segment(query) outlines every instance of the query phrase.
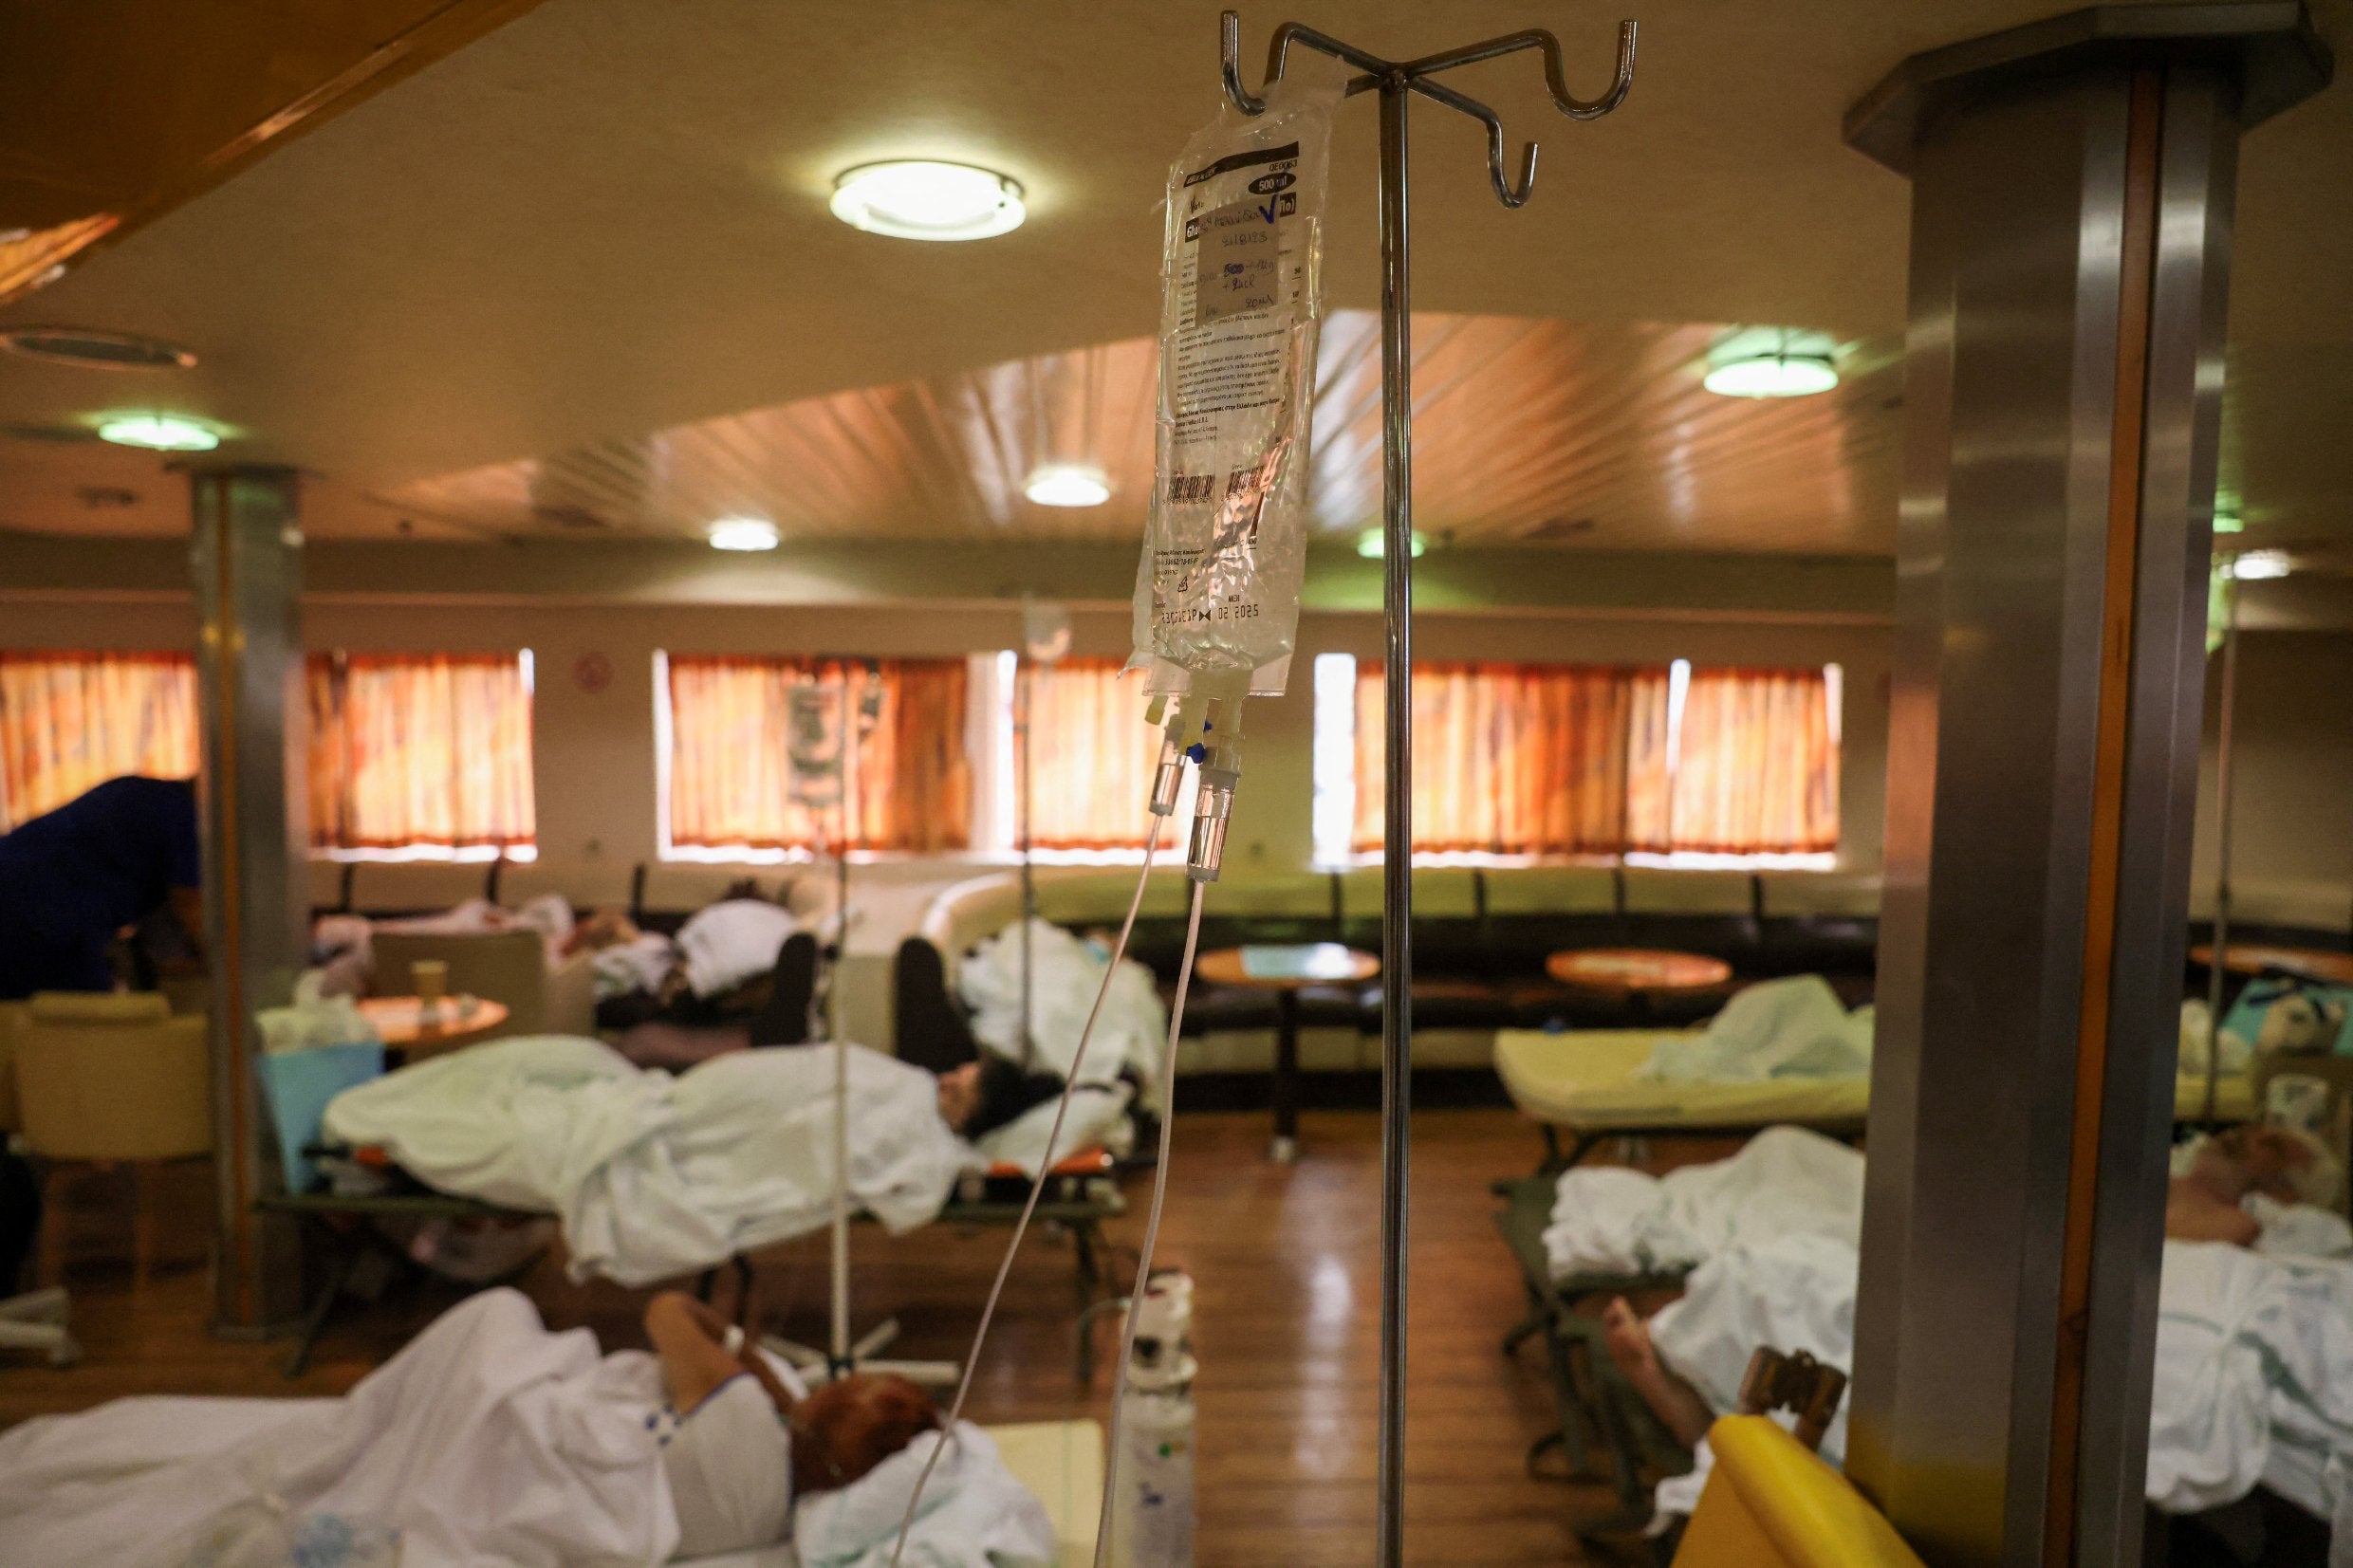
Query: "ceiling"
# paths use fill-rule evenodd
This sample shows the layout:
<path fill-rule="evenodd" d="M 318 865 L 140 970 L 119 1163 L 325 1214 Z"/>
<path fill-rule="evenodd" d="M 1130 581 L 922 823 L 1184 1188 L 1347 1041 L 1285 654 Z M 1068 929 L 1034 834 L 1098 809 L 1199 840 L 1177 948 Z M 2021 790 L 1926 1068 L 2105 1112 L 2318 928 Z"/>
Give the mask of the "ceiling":
<path fill-rule="evenodd" d="M 1896 343 L 1873 341 L 1847 352 L 1844 381 L 1829 396 L 1767 403 L 1716 397 L 1698 384 L 1714 328 L 1423 314 L 1415 319 L 1416 524 L 1444 544 L 1891 554 L 1901 381 Z M 1138 339 L 897 385 L 852 391 L 398 487 L 386 494 L 409 516 L 506 537 L 562 531 L 700 538 L 712 519 L 747 514 L 774 520 L 791 538 L 1051 538 L 1136 540 L 1153 487 L 1156 343 Z M 1352 534 L 1378 521 L 1381 498 L 1380 317 L 1345 309 L 1327 319 L 1319 343 L 1310 523 L 1322 534 Z M 1113 492 L 1108 505 L 1082 509 L 1033 505 L 1022 493 L 1033 467 L 1057 460 L 1102 468 Z"/>
<path fill-rule="evenodd" d="M 142 377 L 0 360 L 0 428 L 66 434 L 111 407 L 169 407 L 236 431 L 227 451 L 324 474 L 306 524 L 317 534 L 691 531 L 705 505 L 761 505 L 815 533 L 1134 530 L 1165 162 L 1216 106 L 1215 0 L 1140 6 L 1027 0 L 1019 8 L 754 0 L 551 0 L 316 129 L 0 312 L 0 325 L 49 322 L 153 333 L 198 351 L 195 370 Z M 1509 212 L 1488 192 L 1477 127 L 1422 105 L 1415 117 L 1416 304 L 1424 312 L 1417 489 L 1427 529 L 1584 546 L 1884 552 L 1895 519 L 1894 370 L 1874 369 L 1901 332 L 1906 186 L 1840 141 L 1843 109 L 1907 53 L 2049 13 L 2055 0 L 1646 2 L 1636 90 L 1618 115 L 1579 126 L 1552 112 L 1526 58 L 1473 67 L 1461 80 L 1546 149 L 1534 200 Z M 2353 92 L 2340 86 L 2253 133 L 2242 157 L 2224 485 L 2269 544 L 2353 534 L 2353 447 L 2337 434 L 2353 388 L 2353 205 L 2323 194 L 2353 189 Z M 1336 141 L 1316 505 L 1324 527 L 1352 526 L 1370 511 L 1368 309 L 1375 302 L 1370 108 L 1352 104 Z M 1014 234 L 973 245 L 910 245 L 848 230 L 824 209 L 832 174 L 862 159 L 922 153 L 1004 167 L 1027 186 L 1032 217 Z M 90 443 L 0 434 L 0 526 L 106 533 L 179 531 L 182 502 L 156 459 Z M 1768 411 L 1717 403 L 1690 390 L 1689 366 L 1716 323 L 1804 325 L 1856 345 L 1865 369 L 1832 399 Z M 1092 407 L 1125 504 L 1074 518 L 1013 500 L 1027 413 Z M 1311 19 L 1362 46 L 1400 56 L 1527 25 L 1526 1 L 1329 0 Z M 1618 10 L 1553 9 L 1575 90 L 1602 85 Z M 1245 51 L 1255 59 L 1276 12 L 1245 12 Z M 2342 40 L 2343 3 L 2316 7 L 2324 31 Z M 1029 434 L 1065 439 L 1062 414 Z"/>

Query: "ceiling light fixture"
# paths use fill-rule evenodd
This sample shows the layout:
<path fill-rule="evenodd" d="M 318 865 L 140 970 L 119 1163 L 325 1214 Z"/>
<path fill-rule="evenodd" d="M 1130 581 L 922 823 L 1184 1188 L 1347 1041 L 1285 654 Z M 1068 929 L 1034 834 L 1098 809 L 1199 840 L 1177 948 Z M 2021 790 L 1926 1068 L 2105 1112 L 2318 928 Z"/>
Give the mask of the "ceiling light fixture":
<path fill-rule="evenodd" d="M 1757 328 L 1732 334 L 1710 349 L 1703 383 L 1707 390 L 1723 396 L 1760 398 L 1801 397 L 1828 391 L 1839 385 L 1834 341 L 1825 334 L 1776 328 Z"/>
<path fill-rule="evenodd" d="M 102 439 L 115 444 L 173 452 L 211 451 L 220 445 L 220 434 L 208 426 L 175 415 L 111 415 L 101 420 L 96 431 Z"/>
<path fill-rule="evenodd" d="M 1360 557 L 1367 559 L 1381 559 L 1385 554 L 1385 530 L 1377 526 L 1362 531 L 1356 543 L 1356 550 Z M 1411 535 L 1410 555 L 1417 560 L 1425 554 L 1427 547 L 1427 537 L 1419 530 L 1414 530 Z"/>
<path fill-rule="evenodd" d="M 776 549 L 780 542 L 780 531 L 772 522 L 760 518 L 737 517 L 719 520 L 711 525 L 707 532 L 708 543 L 715 549 L 741 552 L 758 552 Z"/>
<path fill-rule="evenodd" d="M 2286 551 L 2275 549 L 2258 549 L 2239 553 L 2231 563 L 2231 575 L 2240 581 L 2258 581 L 2283 578 L 2290 574 L 2294 563 Z"/>
<path fill-rule="evenodd" d="M 1033 504 L 1057 507 L 1079 508 L 1102 506 L 1109 500 L 1111 492 L 1106 477 L 1100 469 L 1072 464 L 1047 464 L 1037 469 L 1025 484 L 1025 494 Z"/>
<path fill-rule="evenodd" d="M 829 209 L 843 221 L 866 231 L 900 238 L 936 241 L 975 240 L 1002 234 L 1018 227 L 1027 217 L 1021 186 L 1008 175 L 977 166 L 936 160 L 894 160 L 857 165 L 837 176 Z"/>
<path fill-rule="evenodd" d="M 0 333 L 0 345 L 27 357 L 83 367 L 125 370 L 183 369 L 195 367 L 198 359 L 194 352 L 159 340 L 99 329 L 36 325 L 11 328 Z"/>

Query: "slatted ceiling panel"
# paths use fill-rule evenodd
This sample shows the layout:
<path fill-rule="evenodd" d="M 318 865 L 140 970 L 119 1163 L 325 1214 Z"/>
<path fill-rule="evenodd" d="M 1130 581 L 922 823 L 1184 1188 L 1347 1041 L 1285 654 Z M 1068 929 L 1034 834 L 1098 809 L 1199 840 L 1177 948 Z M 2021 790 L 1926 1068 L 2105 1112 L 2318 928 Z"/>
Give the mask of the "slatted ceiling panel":
<path fill-rule="evenodd" d="M 1137 340 L 1017 361 L 925 381 L 863 388 L 678 427 L 651 436 L 603 442 L 541 459 L 480 468 L 399 488 L 390 497 L 424 514 L 513 532 L 543 532 L 565 520 L 619 533 L 698 537 L 713 519 L 737 513 L 771 518 L 789 534 L 826 537 L 1134 538 L 1140 532 L 1152 484 L 1156 344 Z M 1022 490 L 1036 466 L 1051 461 L 1092 462 L 1105 470 L 1114 499 L 1102 508 L 1056 508 L 1031 504 Z"/>
<path fill-rule="evenodd" d="M 1470 544 L 1558 544 L 1585 547 L 1878 553 L 1891 550 L 1899 473 L 1900 373 L 1893 343 L 1866 342 L 1848 352 L 1846 383 L 1825 397 L 1768 402 L 1723 398 L 1700 387 L 1707 348 L 1725 329 L 1714 325 L 1603 324 L 1438 313 L 1416 318 L 1417 524 L 1427 535 Z M 521 535 L 570 531 L 698 537 L 713 519 L 737 513 L 769 517 L 795 537 L 1133 540 L 1142 531 L 1153 486 L 1156 344 L 1135 339 L 924 380 L 844 392 L 402 486 L 383 498 L 425 517 Z M 1310 475 L 1311 526 L 1325 539 L 1348 538 L 1378 518 L 1380 505 L 1379 317 L 1367 311 L 1336 311 L 1325 322 L 1318 359 L 1316 450 Z M 1059 460 L 1102 467 L 1114 495 L 1099 508 L 1050 508 L 1028 502 L 1022 489 L 1036 467 Z"/>

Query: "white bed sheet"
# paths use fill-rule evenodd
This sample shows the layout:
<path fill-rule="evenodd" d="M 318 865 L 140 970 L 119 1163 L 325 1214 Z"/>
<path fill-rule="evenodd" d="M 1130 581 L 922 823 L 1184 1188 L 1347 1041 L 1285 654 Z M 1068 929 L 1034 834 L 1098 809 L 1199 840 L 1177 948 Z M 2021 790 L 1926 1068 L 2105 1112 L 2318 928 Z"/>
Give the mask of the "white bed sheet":
<path fill-rule="evenodd" d="M 597 1041 L 546 1035 L 497 1042 L 446 1054 L 346 1092 L 327 1106 L 324 1132 L 344 1144 L 382 1146 L 400 1166 L 437 1190 L 561 1216 L 575 1277 L 598 1273 L 635 1286 L 695 1272 L 743 1252 L 822 1229 L 831 1212 L 834 1052 L 831 1046 L 779 1047 L 722 1054 L 677 1077 L 636 1067 Z M 897 1234 L 935 1219 L 959 1174 L 983 1163 L 939 1118 L 933 1076 L 868 1049 L 850 1049 L 850 1196 Z"/>

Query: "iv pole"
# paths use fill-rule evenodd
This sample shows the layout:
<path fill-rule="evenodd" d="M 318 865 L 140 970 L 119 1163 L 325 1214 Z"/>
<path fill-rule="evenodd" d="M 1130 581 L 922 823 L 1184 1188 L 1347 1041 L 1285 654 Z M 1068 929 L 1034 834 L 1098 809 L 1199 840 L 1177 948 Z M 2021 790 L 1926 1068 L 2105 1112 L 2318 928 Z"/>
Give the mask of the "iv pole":
<path fill-rule="evenodd" d="M 2225 614 L 2220 658 L 2216 748 L 2216 891 L 2210 958 L 2208 1061 L 2201 1122 L 2210 1134 L 2217 1131 L 2216 1111 L 2219 1047 L 2222 1026 L 2231 913 L 2233 777 L 2233 740 L 2239 619 L 2239 593 L 2233 560 L 2226 563 L 2223 592 Z"/>
<path fill-rule="evenodd" d="M 843 1025 L 840 979 L 847 942 L 849 876 L 851 752 L 873 724 L 862 702 L 853 703 L 849 663 L 842 663 L 838 735 L 830 770 L 836 792 L 834 940 L 828 947 L 822 1010 L 833 1058 L 832 1149 L 835 1167 L 829 1230 L 829 1326 L 827 1350 L 823 1355 L 790 1341 L 770 1338 L 766 1344 L 805 1373 L 832 1381 L 858 1370 L 895 1373 L 925 1385 L 954 1385 L 961 1370 L 952 1363 L 881 1361 L 874 1357 L 900 1333 L 897 1319 L 886 1319 L 854 1342 L 851 1334 L 849 1232 L 853 1216 L 848 1186 L 849 1157 L 848 1116 L 850 1046 Z M 880 668 L 870 659 L 863 664 L 869 692 L 877 691 Z"/>
<path fill-rule="evenodd" d="M 1270 39 L 1262 94 L 1281 79 L 1289 46 L 1295 43 L 1337 59 L 1360 71 L 1345 90 L 1380 92 L 1380 227 L 1381 265 L 1386 755 L 1382 984 L 1382 1262 L 1378 1541 L 1379 1568 L 1398 1568 L 1403 1559 L 1403 1483 L 1410 1039 L 1412 534 L 1407 94 L 1416 93 L 1477 120 L 1486 127 L 1491 185 L 1506 208 L 1518 209 L 1531 194 L 1538 146 L 1525 144 L 1516 186 L 1506 176 L 1502 122 L 1493 110 L 1434 81 L 1440 72 L 1526 49 L 1541 50 L 1548 90 L 1556 107 L 1575 121 L 1598 119 L 1621 105 L 1631 86 L 1637 32 L 1634 21 L 1621 22 L 1614 79 L 1603 97 L 1578 101 L 1565 88 L 1559 43 L 1550 31 L 1530 29 L 1405 62 L 1390 62 L 1292 22 L 1279 26 Z M 1267 101 L 1241 84 L 1238 13 L 1220 15 L 1223 88 L 1234 107 L 1247 116 L 1262 113 Z"/>

